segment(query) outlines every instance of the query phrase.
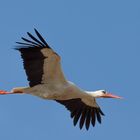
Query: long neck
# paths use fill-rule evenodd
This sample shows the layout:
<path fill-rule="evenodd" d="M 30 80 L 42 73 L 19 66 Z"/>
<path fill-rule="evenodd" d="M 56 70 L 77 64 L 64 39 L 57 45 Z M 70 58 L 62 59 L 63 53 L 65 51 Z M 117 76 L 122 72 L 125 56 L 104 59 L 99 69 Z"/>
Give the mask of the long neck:
<path fill-rule="evenodd" d="M 99 98 L 101 94 L 101 92 L 99 91 L 86 91 L 86 93 L 95 98 Z"/>

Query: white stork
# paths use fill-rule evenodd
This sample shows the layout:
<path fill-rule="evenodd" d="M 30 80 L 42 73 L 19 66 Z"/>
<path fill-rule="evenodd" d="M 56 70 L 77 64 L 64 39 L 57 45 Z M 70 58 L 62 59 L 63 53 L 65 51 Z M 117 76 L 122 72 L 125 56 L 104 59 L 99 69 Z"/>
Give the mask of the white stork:
<path fill-rule="evenodd" d="M 65 106 L 71 113 L 71 118 L 73 118 L 73 121 L 74 127 L 77 123 L 79 119 L 79 126 L 82 130 L 84 123 L 87 130 L 89 129 L 90 124 L 90 122 L 94 128 L 96 120 L 100 123 L 101 123 L 101 118 L 104 114 L 96 102 L 95 98 L 116 98 L 120 99 L 121 97 L 107 93 L 105 90 L 91 91 L 85 91 L 76 86 L 75 84 L 69 81 L 67 81 L 62 71 L 60 62 L 61 60 L 60 56 L 48 45 L 39 32 L 35 29 L 35 32 L 38 38 L 38 39 L 28 32 L 27 33 L 31 40 L 24 38 L 20 38 L 25 42 L 15 42 L 21 45 L 16 48 L 15 49 L 19 51 L 23 60 L 24 69 L 25 69 L 28 79 L 29 83 L 29 87 L 22 87 L 14 88 L 10 91 L 0 90 L 0 94 L 2 95 L 13 94 L 30 94 L 43 98 L 43 99 L 54 100 L 59 103 Z"/>

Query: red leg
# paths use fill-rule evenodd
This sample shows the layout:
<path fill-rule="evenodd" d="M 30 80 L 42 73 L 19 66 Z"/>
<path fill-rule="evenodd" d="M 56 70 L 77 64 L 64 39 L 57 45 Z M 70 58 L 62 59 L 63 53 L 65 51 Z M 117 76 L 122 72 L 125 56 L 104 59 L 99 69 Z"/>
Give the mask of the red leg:
<path fill-rule="evenodd" d="M 10 94 L 11 92 L 6 91 L 2 90 L 0 90 L 0 95 Z"/>

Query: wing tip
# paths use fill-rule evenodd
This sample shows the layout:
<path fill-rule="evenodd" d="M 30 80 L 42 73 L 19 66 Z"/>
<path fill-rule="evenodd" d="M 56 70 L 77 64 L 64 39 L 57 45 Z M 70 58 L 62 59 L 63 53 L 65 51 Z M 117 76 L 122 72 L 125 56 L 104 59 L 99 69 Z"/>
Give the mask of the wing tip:
<path fill-rule="evenodd" d="M 85 105 L 85 103 L 81 102 L 81 99 L 72 99 L 69 101 L 57 101 L 60 103 L 64 105 L 65 105 L 65 106 L 71 113 L 71 117 L 73 120 L 73 124 L 74 126 L 79 125 L 80 131 L 83 127 L 84 128 L 88 131 L 88 129 L 89 131 L 91 124 L 94 128 L 97 121 L 100 125 L 102 121 L 102 116 L 104 116 L 104 114 L 100 108 L 98 107 L 93 107 Z M 78 105 L 78 109 L 77 107 Z"/>
<path fill-rule="evenodd" d="M 24 41 L 26 42 L 21 43 L 23 42 L 15 42 L 19 45 L 21 45 L 18 47 L 22 48 L 24 44 L 24 48 L 32 47 L 36 47 L 45 48 L 51 49 L 51 48 L 43 38 L 39 32 L 38 32 L 36 28 L 34 28 L 34 30 L 38 38 L 37 38 L 30 33 L 31 32 L 27 32 L 28 37 L 29 36 L 31 40 L 29 40 L 23 37 L 20 38 Z"/>

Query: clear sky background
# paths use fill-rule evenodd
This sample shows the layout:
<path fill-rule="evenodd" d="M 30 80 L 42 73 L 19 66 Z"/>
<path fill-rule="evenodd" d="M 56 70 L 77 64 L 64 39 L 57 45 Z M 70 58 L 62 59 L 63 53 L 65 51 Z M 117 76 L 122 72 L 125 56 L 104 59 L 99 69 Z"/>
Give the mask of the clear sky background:
<path fill-rule="evenodd" d="M 37 28 L 41 33 L 53 49 L 61 55 L 62 61 L 63 69 L 67 78 L 75 83 L 83 89 L 92 90 L 104 89 L 113 93 L 124 97 L 124 100 L 102 99 L 97 100 L 106 116 L 103 119 L 102 125 L 97 124 L 95 128 L 91 127 L 88 132 L 84 129 L 80 130 L 78 126 L 74 127 L 68 111 L 61 105 L 52 101 L 48 101 L 29 95 L 14 95 L 0 96 L 0 140 L 50 140 L 48 139 L 57 140 L 73 140 L 71 139 L 88 140 L 121 140 L 125 139 L 130 140 L 136 140 L 140 139 L 140 55 L 140 0 L 68 0 L 23 0 L 25 1 L 17 0 L 1 0 L 0 3 L 0 89 L 9 90 L 14 87 L 23 86 L 27 86 L 28 84 L 19 53 L 13 49 L 16 41 L 20 41 L 21 36 L 27 37 L 26 32 L 28 31 L 34 34 L 33 28 Z"/>

